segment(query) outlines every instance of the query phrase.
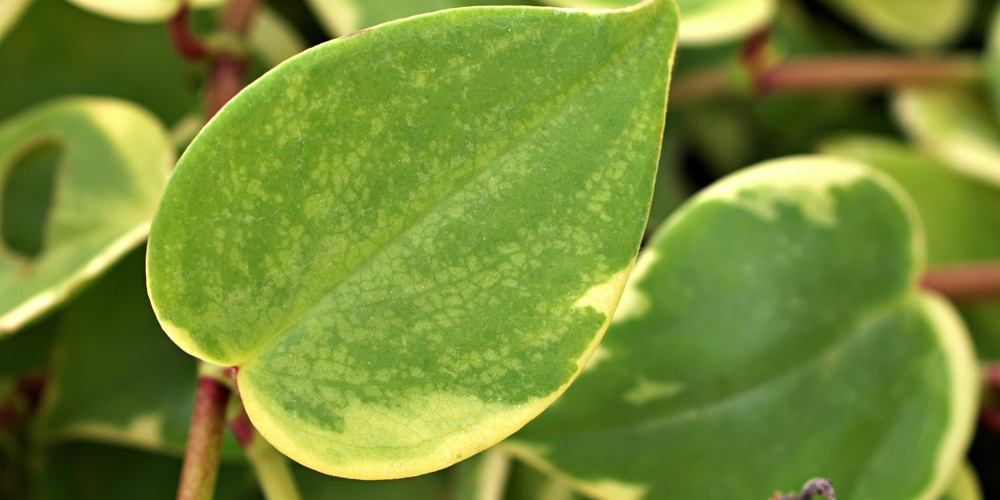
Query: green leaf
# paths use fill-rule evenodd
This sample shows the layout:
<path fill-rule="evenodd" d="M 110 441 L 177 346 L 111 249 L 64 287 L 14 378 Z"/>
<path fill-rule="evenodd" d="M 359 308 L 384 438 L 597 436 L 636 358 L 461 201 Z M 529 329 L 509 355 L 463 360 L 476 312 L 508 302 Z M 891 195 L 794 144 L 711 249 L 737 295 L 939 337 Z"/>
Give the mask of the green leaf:
<path fill-rule="evenodd" d="M 254 15 L 248 33 L 248 43 L 252 49 L 268 67 L 274 66 L 288 58 L 306 49 L 307 45 L 293 25 L 283 18 L 273 9 L 265 5 L 260 5 Z"/>
<path fill-rule="evenodd" d="M 978 478 L 974 468 L 968 462 L 964 462 L 956 472 L 950 483 L 941 500 L 981 500 L 983 497 Z"/>
<path fill-rule="evenodd" d="M 1000 187 L 982 182 L 962 174 L 912 148 L 893 140 L 862 136 L 849 136 L 825 142 L 821 148 L 824 152 L 866 163 L 888 174 L 907 191 L 918 209 L 926 231 L 928 263 L 934 266 L 1000 259 Z M 988 302 L 961 305 L 960 309 L 975 342 L 977 355 L 985 359 L 1000 359 L 1000 306 Z"/>
<path fill-rule="evenodd" d="M 946 44 L 958 38 L 964 31 L 972 16 L 974 4 L 971 0 L 923 0 L 916 2 L 909 0 L 823 0 L 827 4 L 851 18 L 869 32 L 887 41 L 904 47 L 917 48 L 927 48 Z"/>
<path fill-rule="evenodd" d="M 0 66 L 4 75 L 17 76 L 0 78 L 0 119 L 4 119 L 33 105 L 70 94 L 112 96 L 133 101 L 153 112 L 167 123 L 171 123 L 196 106 L 198 70 L 181 60 L 171 47 L 163 25 L 142 25 L 122 23 L 82 11 L 64 0 L 33 0 L 0 44 Z"/>
<path fill-rule="evenodd" d="M 511 478 L 504 498 L 508 500 L 584 500 L 588 498 L 574 490 L 572 483 L 560 477 L 542 473 L 520 461 L 513 461 Z"/>
<path fill-rule="evenodd" d="M 20 18 L 26 8 L 32 0 L 8 0 L 0 5 L 0 43 L 10 29 Z"/>
<path fill-rule="evenodd" d="M 68 98 L 37 107 L 0 124 L 0 179 L 8 181 L 13 168 L 40 146 L 52 146 L 60 151 L 46 229 L 42 236 L 42 247 L 36 256 L 23 255 L 6 247 L 0 253 L 0 334 L 11 332 L 50 310 L 144 239 L 157 201 L 164 186 L 172 160 L 172 154 L 165 131 L 155 118 L 136 106 L 122 101 L 94 98 Z M 8 191 L 2 188 L 0 197 L 6 196 Z M 11 208 L 0 198 L 0 206 Z"/>
<path fill-rule="evenodd" d="M 676 0 L 681 14 L 681 21 L 678 42 L 683 45 L 700 45 L 715 44 L 738 39 L 767 24 L 773 16 L 776 9 L 776 2 L 772 0 Z M 598 9 L 619 8 L 635 4 L 637 0 L 542 0 L 546 3 L 563 7 Z"/>
<path fill-rule="evenodd" d="M 56 334 L 61 321 L 61 315 L 55 314 L 24 328 L 19 335 L 12 335 L 0 336 L 0 380 L 39 372 L 47 366 L 50 360 Z"/>
<path fill-rule="evenodd" d="M 364 0 L 306 0 L 329 34 L 340 36 L 390 21 L 440 10 L 477 5 L 496 5 L 512 3 L 503 0 L 380 0 L 376 1 Z M 526 3 L 520 0 L 514 3 Z"/>
<path fill-rule="evenodd" d="M 366 481 L 350 480 L 321 474 L 294 463 L 290 464 L 303 499 L 358 499 L 403 500 L 443 498 L 451 498 L 448 494 L 448 482 L 451 470 L 447 470 L 405 479 L 380 481 Z"/>
<path fill-rule="evenodd" d="M 34 482 L 34 494 L 26 497 L 52 500 L 161 499 L 165 500 L 175 498 L 182 462 L 177 458 L 148 453 L 137 450 L 93 443 L 68 443 L 46 449 Z M 221 500 L 253 499 L 257 490 L 252 473 L 245 464 L 223 464 L 220 468 L 214 499 Z"/>
<path fill-rule="evenodd" d="M 179 456 L 183 454 L 196 388 L 197 362 L 175 348 L 159 327 L 145 293 L 144 252 L 141 248 L 132 252 L 65 308 L 38 428 L 44 441 L 82 439 L 115 443 Z M 228 431 L 223 441 L 223 458 L 242 459 L 243 453 Z"/>
<path fill-rule="evenodd" d="M 223 4 L 225 0 L 66 0 L 78 7 L 100 15 L 123 21 L 136 22 L 149 22 L 166 20 L 177 11 L 181 4 L 186 1 L 191 3 L 195 7 L 216 7 Z"/>
<path fill-rule="evenodd" d="M 914 142 L 940 160 L 958 171 L 1000 187 L 1000 125 L 995 118 L 985 97 L 978 88 L 960 87 L 925 87 L 904 89 L 894 96 L 893 109 L 897 119 Z"/>
<path fill-rule="evenodd" d="M 559 396 L 585 362 L 607 325 L 634 259 L 648 211 L 664 118 L 667 83 L 676 33 L 676 9 L 669 1 L 649 1 L 622 11 L 587 12 L 525 7 L 457 9 L 409 19 L 324 44 L 287 61 L 244 90 L 210 122 L 182 157 L 165 193 L 150 234 L 147 272 L 150 297 L 164 330 L 188 353 L 219 365 L 239 365 L 238 383 L 248 414 L 261 434 L 289 457 L 322 472 L 356 478 L 397 478 L 437 470 L 474 454 L 515 431 Z"/>
<path fill-rule="evenodd" d="M 497 447 L 493 447 L 458 464 L 449 469 L 453 476 L 453 487 L 449 498 L 456 500 L 473 500 L 502 499 L 507 497 L 506 491 L 510 477 L 512 462 L 511 457 Z"/>
<path fill-rule="evenodd" d="M 620 498 L 765 498 L 775 491 L 794 491 L 811 476 L 829 477 L 842 498 L 932 498 L 940 494 L 960 462 L 971 435 L 976 411 L 978 369 L 961 321 L 944 300 L 916 291 L 914 283 L 922 267 L 923 246 L 918 222 L 902 191 L 883 176 L 852 162 L 826 157 L 796 157 L 773 161 L 736 174 L 705 190 L 674 214 L 640 258 L 607 336 L 573 387 L 559 401 L 505 444 L 507 449 L 542 468 L 566 474 L 592 495 Z"/>
<path fill-rule="evenodd" d="M 896 140 L 871 136 L 851 135 L 825 141 L 819 149 L 824 152 L 870 165 L 887 174 L 903 188 L 914 202 L 926 232 L 928 265 L 938 265 L 1000 258 L 1000 186 L 985 183 L 957 172 L 930 156 Z"/>

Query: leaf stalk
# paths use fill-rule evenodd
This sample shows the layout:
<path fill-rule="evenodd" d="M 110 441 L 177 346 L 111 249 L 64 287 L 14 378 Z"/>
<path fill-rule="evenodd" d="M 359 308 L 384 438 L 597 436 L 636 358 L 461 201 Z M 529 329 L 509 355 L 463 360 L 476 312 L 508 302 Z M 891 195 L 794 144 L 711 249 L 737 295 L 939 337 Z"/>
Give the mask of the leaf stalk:
<path fill-rule="evenodd" d="M 265 497 L 270 500 L 299 500 L 301 496 L 289 466 L 287 458 L 278 451 L 259 435 L 250 421 L 243 406 L 239 405 L 229 423 L 230 429 L 236 437 L 253 469 L 259 485 Z"/>
<path fill-rule="evenodd" d="M 947 266 L 928 270 L 922 278 L 920 283 L 923 288 L 935 291 L 943 295 L 953 302 L 964 303 L 977 302 L 1000 299 L 1000 262 L 984 262 L 980 263 Z"/>
<path fill-rule="evenodd" d="M 231 391 L 218 377 L 206 374 L 200 374 L 197 383 L 197 390 L 191 420 L 177 496 L 177 500 L 208 500 L 212 498 L 218 472 L 223 430 L 226 419 L 226 410 Z"/>

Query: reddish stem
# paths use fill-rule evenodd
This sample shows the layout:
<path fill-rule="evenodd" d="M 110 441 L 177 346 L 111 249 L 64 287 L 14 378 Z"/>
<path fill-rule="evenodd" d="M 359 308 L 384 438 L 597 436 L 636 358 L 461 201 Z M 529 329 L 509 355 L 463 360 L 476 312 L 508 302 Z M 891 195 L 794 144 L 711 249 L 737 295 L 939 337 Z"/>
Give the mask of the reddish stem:
<path fill-rule="evenodd" d="M 37 410 L 48 382 L 48 375 L 44 371 L 23 376 L 19 378 L 7 400 L 0 402 L 0 433 L 9 432 L 17 428 L 20 424 L 25 415 L 34 414 Z"/>
<path fill-rule="evenodd" d="M 745 40 L 739 51 L 739 59 L 742 66 L 748 70 L 750 74 L 758 74 L 766 68 L 767 64 L 767 51 L 770 40 L 770 28 L 763 28 L 755 31 Z"/>
<path fill-rule="evenodd" d="M 228 424 L 231 431 L 243 449 L 249 448 L 253 441 L 256 431 L 245 410 L 241 405 L 230 420 Z"/>
<path fill-rule="evenodd" d="M 175 50 L 183 59 L 194 62 L 204 60 L 208 55 L 208 50 L 204 43 L 193 34 L 190 28 L 190 16 L 191 8 L 188 2 L 185 1 L 167 23 L 168 35 L 171 42 Z"/>
<path fill-rule="evenodd" d="M 212 118 L 223 106 L 244 87 L 244 75 L 247 64 L 243 57 L 222 53 L 213 58 L 209 71 L 206 101 L 206 114 L 208 119 Z"/>
<path fill-rule="evenodd" d="M 787 92 L 845 90 L 856 91 L 882 91 L 905 85 L 949 84 L 975 82 L 982 78 L 982 68 L 976 59 L 961 57 L 916 58 L 904 56 L 833 56 L 794 60 L 767 66 L 760 36 L 749 39 L 741 54 L 741 65 L 753 90 L 761 94 Z M 696 103 L 710 98 L 746 95 L 745 86 L 723 68 L 712 67 L 677 79 L 671 84 L 670 95 L 672 104 Z"/>
<path fill-rule="evenodd" d="M 996 395 L 1000 395 L 1000 364 L 994 363 L 988 363 L 984 368 L 984 386 L 989 392 Z"/>
<path fill-rule="evenodd" d="M 980 412 L 980 425 L 988 429 L 995 434 L 1000 434 L 1000 410 L 992 409 L 982 409 Z"/>
<path fill-rule="evenodd" d="M 257 6 L 258 0 L 232 0 L 227 5 L 226 10 L 223 16 L 220 20 L 219 29 L 221 32 L 226 33 L 243 38 L 247 32 Z"/>
<path fill-rule="evenodd" d="M 178 500 L 211 499 L 213 492 L 218 470 L 225 416 L 230 390 L 216 378 L 202 376 L 198 378 L 196 398 L 193 409 L 177 497 Z"/>
<path fill-rule="evenodd" d="M 924 288 L 934 290 L 955 302 L 971 302 L 989 300 L 994 300 L 1000 298 L 1000 263 L 990 262 L 946 267 L 927 270 L 920 283 Z"/>
<path fill-rule="evenodd" d="M 776 65 L 757 74 L 754 79 L 754 85 L 757 90 L 764 93 L 788 91 L 838 90 L 842 89 L 859 90 L 875 90 L 904 85 L 919 85 L 967 82 L 981 77 L 980 66 L 970 60 L 950 58 L 918 58 L 894 56 L 836 56 L 807 60 L 793 60 Z"/>

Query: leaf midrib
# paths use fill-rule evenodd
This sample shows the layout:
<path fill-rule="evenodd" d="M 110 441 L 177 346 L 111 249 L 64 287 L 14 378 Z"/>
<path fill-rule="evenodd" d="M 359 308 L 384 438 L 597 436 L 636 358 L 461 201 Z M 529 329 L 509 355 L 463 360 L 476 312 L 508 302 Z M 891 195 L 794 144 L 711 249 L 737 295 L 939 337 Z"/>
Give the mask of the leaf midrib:
<path fill-rule="evenodd" d="M 247 354 L 241 362 L 234 366 L 243 366 L 252 362 L 283 336 L 282 334 L 303 319 L 312 316 L 308 314 L 323 302 L 323 298 L 328 296 L 341 285 L 374 261 L 389 248 L 396 246 L 404 235 L 420 226 L 423 221 L 438 208 L 466 190 L 471 185 L 493 172 L 488 166 L 497 164 L 497 159 L 507 156 L 510 151 L 525 144 L 524 139 L 530 136 L 559 111 L 565 109 L 569 102 L 593 89 L 595 83 L 608 75 L 630 53 L 648 37 L 649 29 L 636 36 L 609 58 L 610 63 L 597 72 L 589 74 L 590 78 L 581 80 L 583 84 L 569 85 L 570 88 L 580 88 L 578 92 L 566 95 L 537 118 L 525 126 L 492 157 L 482 161 L 483 168 L 440 198 L 429 205 L 427 209 L 414 218 L 411 224 L 385 239 L 384 244 L 319 294 L 297 314 L 290 315 L 289 320 Z"/>

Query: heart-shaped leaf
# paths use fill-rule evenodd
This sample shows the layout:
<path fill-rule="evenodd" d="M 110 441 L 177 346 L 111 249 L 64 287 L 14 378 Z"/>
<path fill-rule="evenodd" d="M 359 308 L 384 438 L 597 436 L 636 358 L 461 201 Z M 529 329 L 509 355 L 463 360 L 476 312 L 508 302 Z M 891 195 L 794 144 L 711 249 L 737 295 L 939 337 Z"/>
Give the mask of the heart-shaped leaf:
<path fill-rule="evenodd" d="M 186 352 L 216 364 L 239 366 L 238 385 L 249 416 L 262 435 L 292 459 L 329 474 L 368 479 L 409 476 L 439 469 L 478 452 L 520 428 L 555 399 L 578 373 L 606 328 L 635 257 L 648 210 L 659 149 L 677 21 L 674 4 L 659 0 L 620 10 L 595 12 L 523 7 L 457 9 L 391 23 L 314 48 L 278 66 L 231 101 L 189 146 L 173 175 L 151 229 L 147 260 L 148 292 L 163 328 Z"/>
<path fill-rule="evenodd" d="M 7 182 L 22 158 L 43 146 L 56 148 L 59 152 L 51 205 L 48 209 L 47 230 L 41 235 L 42 247 L 35 256 L 23 255 L 3 246 L 0 250 L 0 334 L 8 333 L 47 312 L 145 238 L 158 198 L 164 186 L 173 157 L 166 133 L 158 121 L 147 112 L 127 102 L 109 99 L 87 98 L 69 98 L 42 105 L 0 124 L 0 178 Z"/>
<path fill-rule="evenodd" d="M 773 492 L 795 490 L 811 476 L 829 477 L 842 498 L 934 498 L 941 493 L 960 463 L 974 425 L 979 372 L 965 331 L 955 312 L 941 299 L 917 291 L 914 282 L 922 267 L 923 249 L 919 224 L 902 191 L 879 173 L 852 162 L 826 157 L 799 157 L 777 160 L 733 175 L 698 195 L 673 216 L 641 256 L 605 340 L 573 387 L 551 408 L 504 444 L 514 453 L 547 470 L 555 470 L 574 478 L 585 491 L 605 498 L 765 498 Z"/>
<path fill-rule="evenodd" d="M 964 264 L 972 262 L 1000 259 L 1000 188 L 960 173 L 923 153 L 894 140 L 863 136 L 850 136 L 826 141 L 821 148 L 823 152 L 866 163 L 886 173 L 904 188 L 918 209 L 926 231 L 928 263 L 933 266 Z M 975 342 L 977 355 L 984 359 L 1000 359 L 1000 305 L 990 302 L 964 304 L 959 308 Z"/>

